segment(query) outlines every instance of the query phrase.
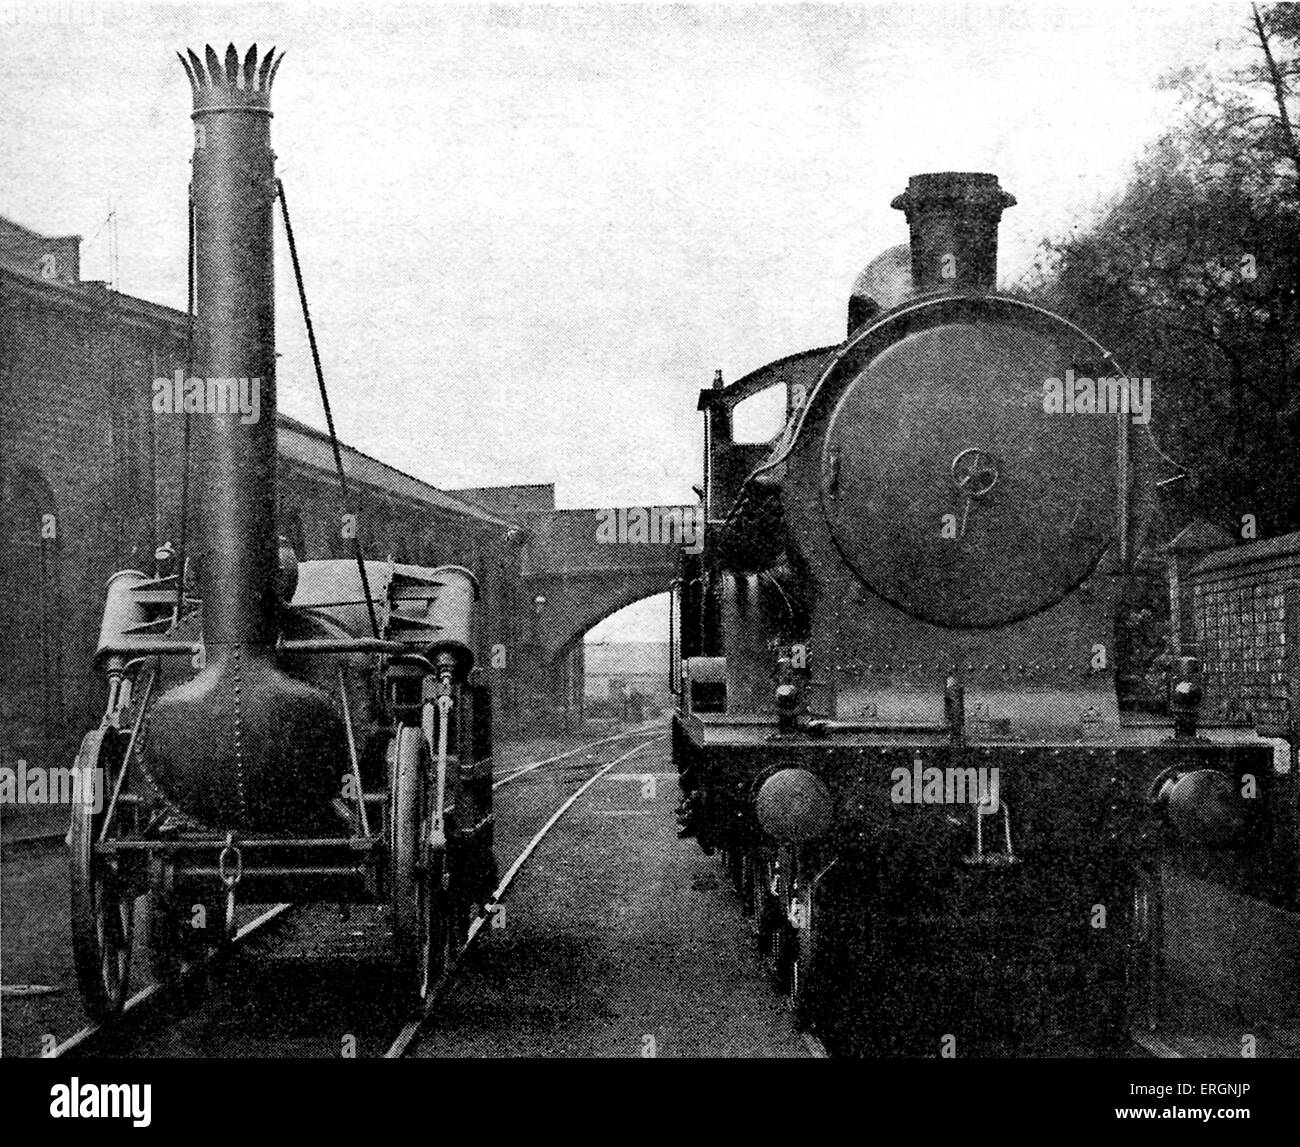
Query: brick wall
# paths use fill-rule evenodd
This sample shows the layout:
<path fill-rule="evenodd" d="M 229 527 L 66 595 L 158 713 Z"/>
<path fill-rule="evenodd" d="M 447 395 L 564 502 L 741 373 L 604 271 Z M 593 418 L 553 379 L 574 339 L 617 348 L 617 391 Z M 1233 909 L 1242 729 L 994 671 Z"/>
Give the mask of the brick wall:
<path fill-rule="evenodd" d="M 1205 683 L 1204 711 L 1209 719 L 1238 719 L 1274 735 L 1283 735 L 1291 724 L 1297 681 L 1296 637 L 1300 603 L 1300 532 L 1218 552 L 1201 561 L 1188 575 L 1194 640 L 1203 664 Z"/>
<path fill-rule="evenodd" d="M 0 271 L 0 544 L 5 548 L 0 582 L 0 694 L 0 754 L 32 760 L 69 753 L 88 724 L 96 723 L 103 697 L 86 672 L 99 625 L 103 586 L 114 570 L 151 560 L 156 529 L 155 507 L 173 505 L 167 461 L 179 456 L 179 429 L 152 418 L 150 380 L 184 362 L 183 316 L 90 286 L 75 287 Z"/>

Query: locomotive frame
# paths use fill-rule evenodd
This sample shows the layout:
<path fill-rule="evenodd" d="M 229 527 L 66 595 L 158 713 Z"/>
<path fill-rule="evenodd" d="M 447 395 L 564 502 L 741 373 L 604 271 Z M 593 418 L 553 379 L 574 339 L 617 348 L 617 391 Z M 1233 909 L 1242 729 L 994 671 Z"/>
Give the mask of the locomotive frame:
<path fill-rule="evenodd" d="M 202 603 L 187 595 L 183 620 L 177 621 L 175 576 L 151 579 L 134 570 L 113 576 L 99 654 L 110 694 L 102 724 L 84 737 L 76 762 L 82 800 L 74 803 L 70 835 L 74 957 L 83 1000 L 95 1019 L 120 1013 L 128 994 L 135 900 L 146 895 L 144 922 L 153 970 L 162 983 L 175 987 L 234 940 L 236 904 L 316 901 L 389 905 L 398 974 L 409 997 L 423 998 L 467 934 L 475 907 L 494 885 L 490 698 L 478 672 L 446 652 L 425 654 L 455 628 L 462 628 L 478 587 L 468 569 L 369 563 L 386 639 L 342 637 L 337 621 L 357 604 L 356 568 L 346 561 L 302 562 L 303 586 L 294 607 L 333 635 L 280 640 L 276 653 L 290 663 L 321 659 L 336 671 L 337 703 L 349 737 L 349 773 L 340 787 L 340 833 L 275 836 L 206 827 L 179 813 L 140 765 L 149 708 L 164 672 L 163 659 L 201 660 L 202 643 L 148 635 L 161 629 L 177 634 L 195 631 Z M 384 715 L 365 744 L 358 744 L 355 692 L 367 673 L 383 682 L 383 698 L 372 698 Z"/>

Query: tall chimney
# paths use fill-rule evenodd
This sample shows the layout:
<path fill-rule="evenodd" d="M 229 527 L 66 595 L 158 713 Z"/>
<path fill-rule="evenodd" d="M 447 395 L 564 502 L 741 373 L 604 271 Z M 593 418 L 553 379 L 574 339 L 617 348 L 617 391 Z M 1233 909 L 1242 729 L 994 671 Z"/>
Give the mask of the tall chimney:
<path fill-rule="evenodd" d="M 1001 189 L 995 174 L 964 172 L 941 172 L 911 176 L 907 190 L 892 201 L 891 206 L 905 212 L 911 235 L 912 271 L 916 292 L 980 290 L 992 290 L 996 287 L 997 259 L 997 231 L 1003 209 L 1016 205 L 1015 197 Z"/>
<path fill-rule="evenodd" d="M 205 643 L 274 643 L 278 554 L 276 522 L 276 404 L 273 257 L 273 214 L 276 198 L 274 156 L 270 147 L 270 90 L 283 54 L 268 53 L 259 65 L 255 44 L 242 59 L 231 44 L 223 62 L 209 45 L 204 60 L 191 50 L 185 65 L 193 91 L 194 143 L 191 190 L 194 215 L 197 318 L 195 372 L 211 397 L 241 393 L 251 400 L 256 386 L 256 419 L 238 408 L 222 411 L 220 402 L 193 421 L 202 488 L 209 502 L 202 516 L 198 560 L 200 592 L 204 603 Z"/>
<path fill-rule="evenodd" d="M 280 61 L 273 50 L 259 63 L 255 44 L 242 60 L 232 44 L 222 60 L 212 48 L 182 57 L 193 91 L 194 148 L 192 178 L 197 313 L 194 376 L 203 387 L 203 410 L 192 414 L 203 493 L 199 525 L 199 570 L 204 658 L 199 674 L 163 692 L 150 712 L 143 764 L 152 780 L 183 813 L 208 828 L 297 836 L 338 831 L 330 804 L 347 757 L 343 726 L 327 693 L 283 671 L 278 662 L 276 490 L 277 444 L 273 288 L 273 212 L 277 191 L 269 134 L 271 84 Z"/>

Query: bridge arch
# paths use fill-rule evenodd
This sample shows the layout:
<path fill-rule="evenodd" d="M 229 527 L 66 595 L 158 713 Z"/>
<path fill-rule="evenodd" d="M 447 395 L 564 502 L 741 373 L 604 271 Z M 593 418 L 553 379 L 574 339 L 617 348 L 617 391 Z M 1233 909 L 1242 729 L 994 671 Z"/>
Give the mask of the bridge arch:
<path fill-rule="evenodd" d="M 555 664 L 596 624 L 627 606 L 669 590 L 677 574 L 679 551 L 700 541 L 697 506 L 546 511 L 528 516 L 529 537 L 522 562 L 523 590 L 534 605 L 535 623 L 534 643 L 544 664 Z M 631 520 L 646 526 L 640 535 L 627 528 Z M 677 523 L 672 530 L 664 523 Z"/>
<path fill-rule="evenodd" d="M 596 625 L 631 605 L 667 593 L 672 587 L 675 576 L 674 570 L 665 572 L 655 578 L 618 579 L 602 585 L 591 581 L 562 583 L 552 586 L 544 610 L 539 646 L 546 661 L 553 664 L 565 657 Z"/>

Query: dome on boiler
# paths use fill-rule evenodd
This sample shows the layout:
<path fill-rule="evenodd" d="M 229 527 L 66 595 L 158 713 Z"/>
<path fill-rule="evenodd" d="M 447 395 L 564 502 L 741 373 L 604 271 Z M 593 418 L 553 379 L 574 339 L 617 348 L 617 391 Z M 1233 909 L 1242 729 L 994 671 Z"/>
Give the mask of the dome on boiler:
<path fill-rule="evenodd" d="M 891 309 L 905 301 L 914 293 L 910 246 L 905 243 L 885 250 L 875 257 L 858 276 L 852 288 L 849 304 L 849 334 L 877 312 Z"/>

